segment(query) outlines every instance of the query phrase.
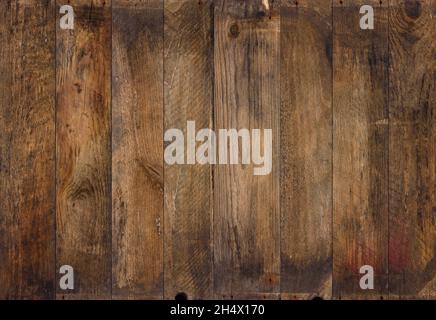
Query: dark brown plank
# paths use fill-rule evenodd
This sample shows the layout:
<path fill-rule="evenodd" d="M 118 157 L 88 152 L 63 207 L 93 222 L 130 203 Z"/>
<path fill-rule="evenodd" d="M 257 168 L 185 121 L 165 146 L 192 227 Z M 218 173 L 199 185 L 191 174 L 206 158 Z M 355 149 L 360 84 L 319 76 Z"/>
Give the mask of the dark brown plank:
<path fill-rule="evenodd" d="M 55 255 L 54 239 L 55 214 L 55 85 L 54 50 L 55 46 L 54 1 L 36 1 L 1 1 L 0 6 L 0 187 L 0 299 L 50 299 L 54 297 Z"/>
<path fill-rule="evenodd" d="M 282 298 L 310 298 L 316 296 L 331 297 L 331 274 L 332 270 L 331 241 L 332 206 L 332 59 L 331 49 L 332 45 L 331 2 L 323 0 L 316 1 L 310 0 L 296 1 L 282 1 L 281 12 L 281 62 L 280 161 L 281 257 L 281 286 Z"/>
<path fill-rule="evenodd" d="M 212 261 L 211 238 L 212 200 L 212 170 L 210 165 L 194 164 L 196 165 L 165 165 L 165 298 L 173 299 L 178 292 L 184 292 L 189 299 L 201 299 L 212 298 Z M 178 128 L 186 134 L 187 121 L 195 121 L 196 130 L 213 127 L 212 115 L 213 109 L 213 0 L 167 0 L 165 4 L 165 77 L 165 129 Z"/>
<path fill-rule="evenodd" d="M 388 229 L 388 49 L 388 7 L 387 2 L 355 0 L 335 1 L 333 11 L 333 74 L 333 112 L 334 116 L 333 151 L 333 296 L 338 299 L 361 298 L 375 299 L 387 296 L 388 253 L 387 249 Z M 365 4 L 374 7 L 374 30 L 361 30 L 359 23 L 361 16 L 358 9 Z M 359 271 L 363 265 L 372 265 L 375 275 L 374 290 L 362 290 L 359 283 L 362 276 Z"/>
<path fill-rule="evenodd" d="M 389 104 L 390 108 L 389 181 L 389 285 L 391 297 L 410 298 L 436 298 L 436 147 L 436 104 L 435 33 L 436 27 L 434 19 L 436 12 L 436 1 L 401 1 L 393 0 L 390 4 L 390 34 L 389 38 L 390 54 L 390 95 Z"/>
<path fill-rule="evenodd" d="M 216 297 L 243 298 L 249 296 L 262 296 L 266 294 L 279 292 L 280 254 L 279 217 L 279 172 L 278 163 L 280 75 L 279 32 L 280 24 L 279 7 L 271 1 L 252 0 L 248 1 L 220 0 L 215 2 L 215 46 L 214 50 L 215 82 L 215 129 L 273 129 L 272 171 L 269 175 L 255 176 L 253 172 L 254 165 L 216 165 L 214 172 L 214 217 L 213 230 L 214 252 L 214 286 Z"/>
<path fill-rule="evenodd" d="M 56 90 L 57 104 L 57 251 L 57 272 L 62 265 L 71 265 L 75 272 L 75 289 L 70 291 L 63 291 L 57 285 L 57 298 L 64 299 L 110 298 L 111 289 L 111 224 L 110 201 L 110 112 L 111 90 L 110 80 L 111 70 L 111 2 L 107 0 L 71 0 L 70 5 L 75 9 L 75 30 L 61 30 L 57 22 L 57 52 L 56 56 L 57 76 Z M 58 1 L 57 13 L 64 2 Z"/>
<path fill-rule="evenodd" d="M 163 0 L 133 1 L 118 1 L 113 1 L 113 120 L 112 170 L 113 222 L 113 297 L 119 299 L 133 298 L 161 299 L 163 295 L 163 144 L 162 140 L 163 112 Z"/>

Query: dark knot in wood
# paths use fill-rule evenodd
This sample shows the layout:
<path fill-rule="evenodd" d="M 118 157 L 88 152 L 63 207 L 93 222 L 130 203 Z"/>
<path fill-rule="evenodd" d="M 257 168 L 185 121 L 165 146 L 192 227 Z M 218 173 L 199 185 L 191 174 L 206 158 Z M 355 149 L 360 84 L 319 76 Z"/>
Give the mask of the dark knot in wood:
<path fill-rule="evenodd" d="M 240 32 L 239 27 L 237 23 L 233 23 L 230 27 L 230 35 L 235 38 L 238 37 L 238 36 Z"/>

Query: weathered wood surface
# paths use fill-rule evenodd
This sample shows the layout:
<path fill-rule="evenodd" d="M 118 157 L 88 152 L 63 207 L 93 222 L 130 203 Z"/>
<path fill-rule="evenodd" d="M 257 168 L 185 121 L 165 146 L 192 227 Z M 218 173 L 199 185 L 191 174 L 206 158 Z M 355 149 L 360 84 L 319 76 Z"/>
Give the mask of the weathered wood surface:
<path fill-rule="evenodd" d="M 212 298 L 212 239 L 211 235 L 212 223 L 212 168 L 207 165 L 191 165 L 173 166 L 165 165 L 165 266 L 165 298 L 172 299 L 179 293 L 184 292 L 189 299 L 201 299 Z M 165 89 L 165 129 L 180 128 L 186 134 L 187 121 L 195 121 L 196 130 L 213 127 L 213 1 L 183 0 L 165 0 L 165 57 L 164 61 L 165 69 L 164 83 Z"/>
<path fill-rule="evenodd" d="M 49 299 L 54 297 L 55 255 L 54 237 L 55 238 L 55 78 L 54 54 L 55 50 L 54 1 L 0 1 L 0 202 L 0 299 Z"/>
<path fill-rule="evenodd" d="M 279 156 L 280 68 L 279 34 L 280 22 L 280 7 L 276 5 L 264 6 L 262 1 L 215 1 L 215 45 L 214 49 L 215 91 L 214 120 L 216 129 L 228 128 L 273 129 L 273 160 L 271 175 L 253 176 L 253 165 L 215 165 L 214 176 L 214 213 L 213 230 L 214 252 L 214 286 L 216 298 L 243 298 L 247 295 L 256 294 L 259 298 L 265 294 L 278 293 L 280 286 L 280 237 L 279 182 Z"/>
<path fill-rule="evenodd" d="M 389 55 L 390 59 L 389 76 L 389 111 L 390 115 L 389 146 L 389 289 L 392 297 L 407 298 L 436 298 L 436 118 L 436 75 L 435 62 L 436 52 L 435 29 L 436 2 L 428 0 L 422 1 L 405 1 L 392 0 L 390 6 Z"/>
<path fill-rule="evenodd" d="M 387 2 L 381 5 L 379 1 L 366 1 L 354 0 L 341 3 L 336 0 L 333 9 L 333 110 L 334 116 L 333 145 L 333 292 L 334 298 L 375 298 L 386 297 L 388 293 L 388 164 L 389 159 L 388 152 L 389 125 L 388 114 L 388 11 Z M 360 268 L 365 265 L 373 266 L 377 280 L 374 284 L 374 290 L 362 290 L 359 285 Z M 361 30 L 359 24 L 360 17 L 359 8 L 365 4 L 371 4 L 374 9 L 374 30 Z"/>
<path fill-rule="evenodd" d="M 226 298 L 269 299 L 309 299 L 320 296 L 325 299 L 436 299 L 436 235 L 435 34 L 436 0 L 280 0 L 69 0 L 0 0 L 0 228 L 0 299 L 170 299 L 186 295 L 188 299 Z M 271 175 L 253 176 L 254 165 L 169 165 L 164 163 L 164 132 L 175 127 L 186 133 L 187 121 L 195 121 L 197 129 L 273 129 L 273 162 Z M 75 270 L 75 290 L 59 289 L 59 267 L 70 264 Z M 60 30 L 60 5 L 69 4 L 75 9 L 75 30 Z M 375 16 L 375 30 L 360 30 L 361 5 L 373 5 Z M 367 264 L 375 268 L 374 290 L 361 290 L 359 268 Z"/>
<path fill-rule="evenodd" d="M 71 291 L 62 291 L 57 284 L 57 298 L 64 299 L 110 298 L 111 294 L 111 185 L 110 177 L 111 159 L 110 117 L 111 95 L 111 5 L 110 1 L 101 0 L 97 1 L 73 0 L 69 2 L 75 9 L 75 30 L 61 30 L 57 22 L 56 65 L 56 97 L 57 101 L 56 144 L 57 211 L 56 218 L 57 252 L 56 259 L 57 273 L 61 265 L 71 265 L 75 272 L 75 288 Z M 57 12 L 64 1 L 57 1 Z"/>
<path fill-rule="evenodd" d="M 280 181 L 281 235 L 281 288 L 282 298 L 298 299 L 319 296 L 326 298 L 331 297 L 332 254 L 331 250 L 332 214 L 332 15 L 331 4 L 326 1 L 304 1 L 282 1 L 281 14 L 281 96 L 280 127 Z"/>
<path fill-rule="evenodd" d="M 122 299 L 131 298 L 161 299 L 163 295 L 163 116 L 163 0 L 139 1 L 119 1 L 113 0 L 113 34 L 112 38 L 113 54 L 112 86 L 113 90 L 112 111 L 113 132 L 112 137 L 112 211 L 113 218 L 112 239 L 113 297 Z"/>

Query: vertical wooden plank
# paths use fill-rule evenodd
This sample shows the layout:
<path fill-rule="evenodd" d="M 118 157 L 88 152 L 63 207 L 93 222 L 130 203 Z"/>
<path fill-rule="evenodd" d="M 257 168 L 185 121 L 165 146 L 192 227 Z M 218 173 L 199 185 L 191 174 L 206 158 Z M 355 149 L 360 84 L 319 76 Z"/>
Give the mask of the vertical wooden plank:
<path fill-rule="evenodd" d="M 390 208 L 389 215 L 389 284 L 390 292 L 393 297 L 408 298 L 436 298 L 436 150 L 436 126 L 435 45 L 435 24 L 436 2 L 428 0 L 424 1 L 402 1 L 392 0 L 390 14 L 390 34 L 389 38 L 390 54 L 390 95 L 389 104 L 390 108 L 389 183 Z"/>
<path fill-rule="evenodd" d="M 331 297 L 331 273 L 332 269 L 331 234 L 332 212 L 332 45 L 331 1 L 322 0 L 296 1 L 282 1 L 281 12 L 281 60 L 280 161 L 281 257 L 281 286 L 282 298 L 310 298 L 316 296 L 327 298 Z"/>
<path fill-rule="evenodd" d="M 271 297 L 279 291 L 280 256 L 279 215 L 279 171 L 278 167 L 280 68 L 279 45 L 279 29 L 280 25 L 279 8 L 273 1 L 245 0 L 220 0 L 215 2 L 215 40 L 214 55 L 215 77 L 215 129 L 272 129 L 273 133 L 272 158 L 272 171 L 269 175 L 255 176 L 253 172 L 254 165 L 216 165 L 214 176 L 214 287 L 217 298 Z"/>
<path fill-rule="evenodd" d="M 55 249 L 54 245 L 55 201 L 55 102 L 54 98 L 55 86 L 54 50 L 55 46 L 54 9 L 54 2 L 47 0 L 30 1 L 1 1 L 0 6 L 0 187 L 0 299 L 50 299 L 54 297 L 54 269 Z"/>
<path fill-rule="evenodd" d="M 335 0 L 333 11 L 334 30 L 333 41 L 333 111 L 334 117 L 333 168 L 333 293 L 335 298 L 343 299 L 354 298 L 376 299 L 387 295 L 388 254 L 387 250 L 388 228 L 388 43 L 388 2 L 352 0 L 339 1 Z M 374 290 L 361 290 L 359 283 L 361 277 L 360 268 L 365 265 L 373 266 L 375 275 Z M 362 5 L 371 5 L 374 10 L 374 30 L 361 30 L 359 22 L 361 17 L 359 10 Z"/>
<path fill-rule="evenodd" d="M 171 299 L 183 291 L 189 299 L 201 299 L 212 298 L 212 261 L 211 238 L 212 198 L 211 165 L 194 164 L 196 165 L 165 165 L 165 297 Z M 212 115 L 213 109 L 213 0 L 167 0 L 165 4 L 165 69 L 164 73 L 165 97 L 165 130 L 176 128 L 182 130 L 187 138 L 187 121 L 195 121 L 196 130 L 213 127 Z"/>
<path fill-rule="evenodd" d="M 162 139 L 163 113 L 163 0 L 115 0 L 113 4 L 113 119 L 112 151 L 113 171 L 112 182 L 113 212 L 113 298 L 157 299 L 162 298 L 163 292 L 163 147 Z"/>
<path fill-rule="evenodd" d="M 63 291 L 57 288 L 57 298 L 62 299 L 75 298 L 84 299 L 109 298 L 111 291 L 111 227 L 110 200 L 110 112 L 111 90 L 110 84 L 111 66 L 111 2 L 107 0 L 73 0 L 68 3 L 74 8 L 75 16 L 74 30 L 61 30 L 57 22 L 57 52 L 56 56 L 57 76 L 56 86 L 57 108 L 57 234 L 57 270 L 63 265 L 71 265 L 75 272 L 75 288 L 71 291 Z M 58 1 L 57 13 L 64 1 Z"/>

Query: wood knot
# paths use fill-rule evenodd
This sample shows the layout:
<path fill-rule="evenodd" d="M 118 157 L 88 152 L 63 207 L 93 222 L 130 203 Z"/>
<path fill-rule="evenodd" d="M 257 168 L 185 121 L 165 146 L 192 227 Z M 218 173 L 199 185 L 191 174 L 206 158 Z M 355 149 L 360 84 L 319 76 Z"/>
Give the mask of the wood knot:
<path fill-rule="evenodd" d="M 405 11 L 407 15 L 408 16 L 413 19 L 418 19 L 422 12 L 421 4 L 419 1 L 415 0 L 416 1 L 406 1 L 405 4 Z"/>
<path fill-rule="evenodd" d="M 238 36 L 240 32 L 239 27 L 237 23 L 233 23 L 230 27 L 230 36 L 234 37 L 234 38 L 238 37 Z"/>

